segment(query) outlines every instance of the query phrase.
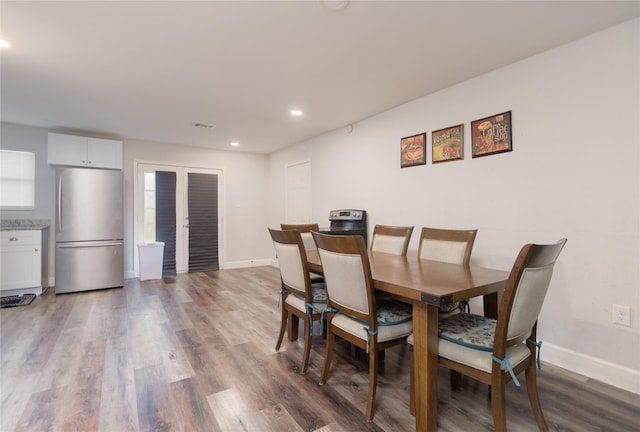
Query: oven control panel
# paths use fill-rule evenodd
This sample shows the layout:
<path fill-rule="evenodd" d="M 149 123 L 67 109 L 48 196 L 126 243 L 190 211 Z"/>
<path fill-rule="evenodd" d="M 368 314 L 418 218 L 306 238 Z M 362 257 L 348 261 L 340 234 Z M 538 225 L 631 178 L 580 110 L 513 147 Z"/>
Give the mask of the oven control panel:
<path fill-rule="evenodd" d="M 330 212 L 330 218 L 329 216 L 330 221 L 339 220 L 360 221 L 364 219 L 367 211 L 362 210 L 344 209 L 342 210 L 334 210 Z"/>

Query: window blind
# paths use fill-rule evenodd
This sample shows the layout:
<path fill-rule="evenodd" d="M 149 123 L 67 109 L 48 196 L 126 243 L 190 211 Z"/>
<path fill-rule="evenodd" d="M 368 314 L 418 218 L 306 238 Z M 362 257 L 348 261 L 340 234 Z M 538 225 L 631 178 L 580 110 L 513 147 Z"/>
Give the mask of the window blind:
<path fill-rule="evenodd" d="M 176 275 L 176 172 L 170 172 L 156 171 L 155 175 L 156 191 L 156 241 L 164 242 L 163 266 L 162 277 Z"/>
<path fill-rule="evenodd" d="M 204 271 L 219 271 L 218 242 L 218 176 L 214 174 L 188 173 L 188 203 L 189 225 L 189 272 Z"/>

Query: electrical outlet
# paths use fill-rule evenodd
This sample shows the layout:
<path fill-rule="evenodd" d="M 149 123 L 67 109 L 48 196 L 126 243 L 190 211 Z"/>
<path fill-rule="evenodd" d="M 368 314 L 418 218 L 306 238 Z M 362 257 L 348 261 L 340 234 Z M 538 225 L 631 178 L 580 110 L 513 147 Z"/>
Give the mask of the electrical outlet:
<path fill-rule="evenodd" d="M 618 305 L 614 304 L 612 308 L 612 320 L 614 324 L 618 324 L 626 326 L 631 326 L 630 319 L 630 307 L 625 305 Z"/>

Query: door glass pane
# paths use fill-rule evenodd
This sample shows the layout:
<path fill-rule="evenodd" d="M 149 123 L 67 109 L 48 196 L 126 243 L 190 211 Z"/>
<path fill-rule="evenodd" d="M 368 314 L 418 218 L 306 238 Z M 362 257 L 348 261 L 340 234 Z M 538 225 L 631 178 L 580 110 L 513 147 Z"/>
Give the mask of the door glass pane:
<path fill-rule="evenodd" d="M 144 242 L 148 243 L 150 242 L 154 242 L 156 238 L 155 223 L 156 225 L 155 210 L 156 205 L 155 202 L 155 172 L 144 173 Z"/>

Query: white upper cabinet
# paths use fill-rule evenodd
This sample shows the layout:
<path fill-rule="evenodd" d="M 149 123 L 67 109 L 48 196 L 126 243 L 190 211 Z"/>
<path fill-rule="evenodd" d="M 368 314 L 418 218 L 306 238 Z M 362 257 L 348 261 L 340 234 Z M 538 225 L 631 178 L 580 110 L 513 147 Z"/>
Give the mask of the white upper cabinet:
<path fill-rule="evenodd" d="M 118 169 L 122 169 L 122 150 L 123 146 L 121 141 L 53 133 L 48 133 L 48 163 L 52 165 L 80 166 L 84 167 Z"/>

